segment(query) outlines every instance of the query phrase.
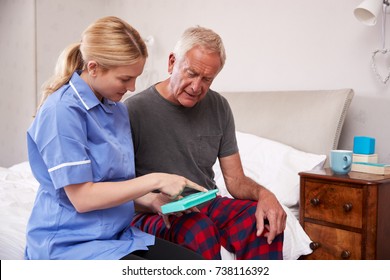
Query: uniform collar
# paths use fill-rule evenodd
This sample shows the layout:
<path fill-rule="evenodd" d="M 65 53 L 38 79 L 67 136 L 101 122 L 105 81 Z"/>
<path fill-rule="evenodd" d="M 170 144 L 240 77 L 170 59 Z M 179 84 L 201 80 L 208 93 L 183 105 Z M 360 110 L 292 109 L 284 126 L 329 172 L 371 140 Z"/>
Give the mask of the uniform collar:
<path fill-rule="evenodd" d="M 89 86 L 79 75 L 82 72 L 74 72 L 71 78 L 69 83 L 76 95 L 80 100 L 83 105 L 86 109 L 87 110 L 89 110 L 95 107 L 95 106 L 102 105 L 103 109 L 108 113 L 112 112 L 109 106 L 116 105 L 116 102 L 114 102 L 105 98 L 104 97 L 103 102 L 100 102 L 100 101 L 96 96 Z"/>

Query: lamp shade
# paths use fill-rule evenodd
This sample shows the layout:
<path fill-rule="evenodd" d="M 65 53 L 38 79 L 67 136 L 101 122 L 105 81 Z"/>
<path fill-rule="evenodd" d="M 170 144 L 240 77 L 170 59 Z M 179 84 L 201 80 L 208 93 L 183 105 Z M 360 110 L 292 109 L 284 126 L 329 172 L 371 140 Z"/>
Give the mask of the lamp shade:
<path fill-rule="evenodd" d="M 357 19 L 363 23 L 371 26 L 376 24 L 378 15 L 380 12 L 382 8 L 383 4 L 383 0 L 364 0 L 359 6 L 354 9 L 354 14 Z"/>

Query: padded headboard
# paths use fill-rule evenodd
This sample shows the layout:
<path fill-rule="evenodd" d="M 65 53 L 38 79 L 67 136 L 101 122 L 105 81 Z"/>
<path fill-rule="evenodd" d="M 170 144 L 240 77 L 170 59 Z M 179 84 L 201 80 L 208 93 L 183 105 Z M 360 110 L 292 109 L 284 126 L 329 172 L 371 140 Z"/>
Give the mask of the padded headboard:
<path fill-rule="evenodd" d="M 347 111 L 352 100 L 354 93 L 352 89 L 341 89 L 337 90 L 293 91 L 245 92 L 226 92 L 222 94 L 228 101 L 233 111 L 236 125 L 236 130 L 243 132 L 250 133 L 286 144 L 300 150 L 312 153 L 329 155 L 329 150 L 337 148 L 341 132 Z"/>

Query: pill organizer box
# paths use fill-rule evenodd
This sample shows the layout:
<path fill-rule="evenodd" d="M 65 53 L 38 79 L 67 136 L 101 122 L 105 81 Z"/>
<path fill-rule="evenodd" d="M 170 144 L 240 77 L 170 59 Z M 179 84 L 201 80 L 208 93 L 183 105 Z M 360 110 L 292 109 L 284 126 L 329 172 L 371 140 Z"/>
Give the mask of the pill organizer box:
<path fill-rule="evenodd" d="M 214 189 L 207 192 L 199 192 L 189 195 L 178 200 L 166 204 L 161 207 L 163 215 L 164 214 L 180 211 L 183 211 L 190 208 L 210 200 L 216 197 L 216 193 L 218 192 L 218 189 Z"/>

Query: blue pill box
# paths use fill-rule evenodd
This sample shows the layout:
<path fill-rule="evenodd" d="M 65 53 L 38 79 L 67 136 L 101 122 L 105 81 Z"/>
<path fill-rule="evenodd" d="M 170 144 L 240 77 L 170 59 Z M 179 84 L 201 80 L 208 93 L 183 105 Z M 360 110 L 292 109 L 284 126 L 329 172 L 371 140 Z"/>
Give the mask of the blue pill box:
<path fill-rule="evenodd" d="M 364 136 L 355 136 L 354 139 L 353 149 L 353 153 L 357 154 L 370 155 L 375 153 L 375 138 Z"/>

